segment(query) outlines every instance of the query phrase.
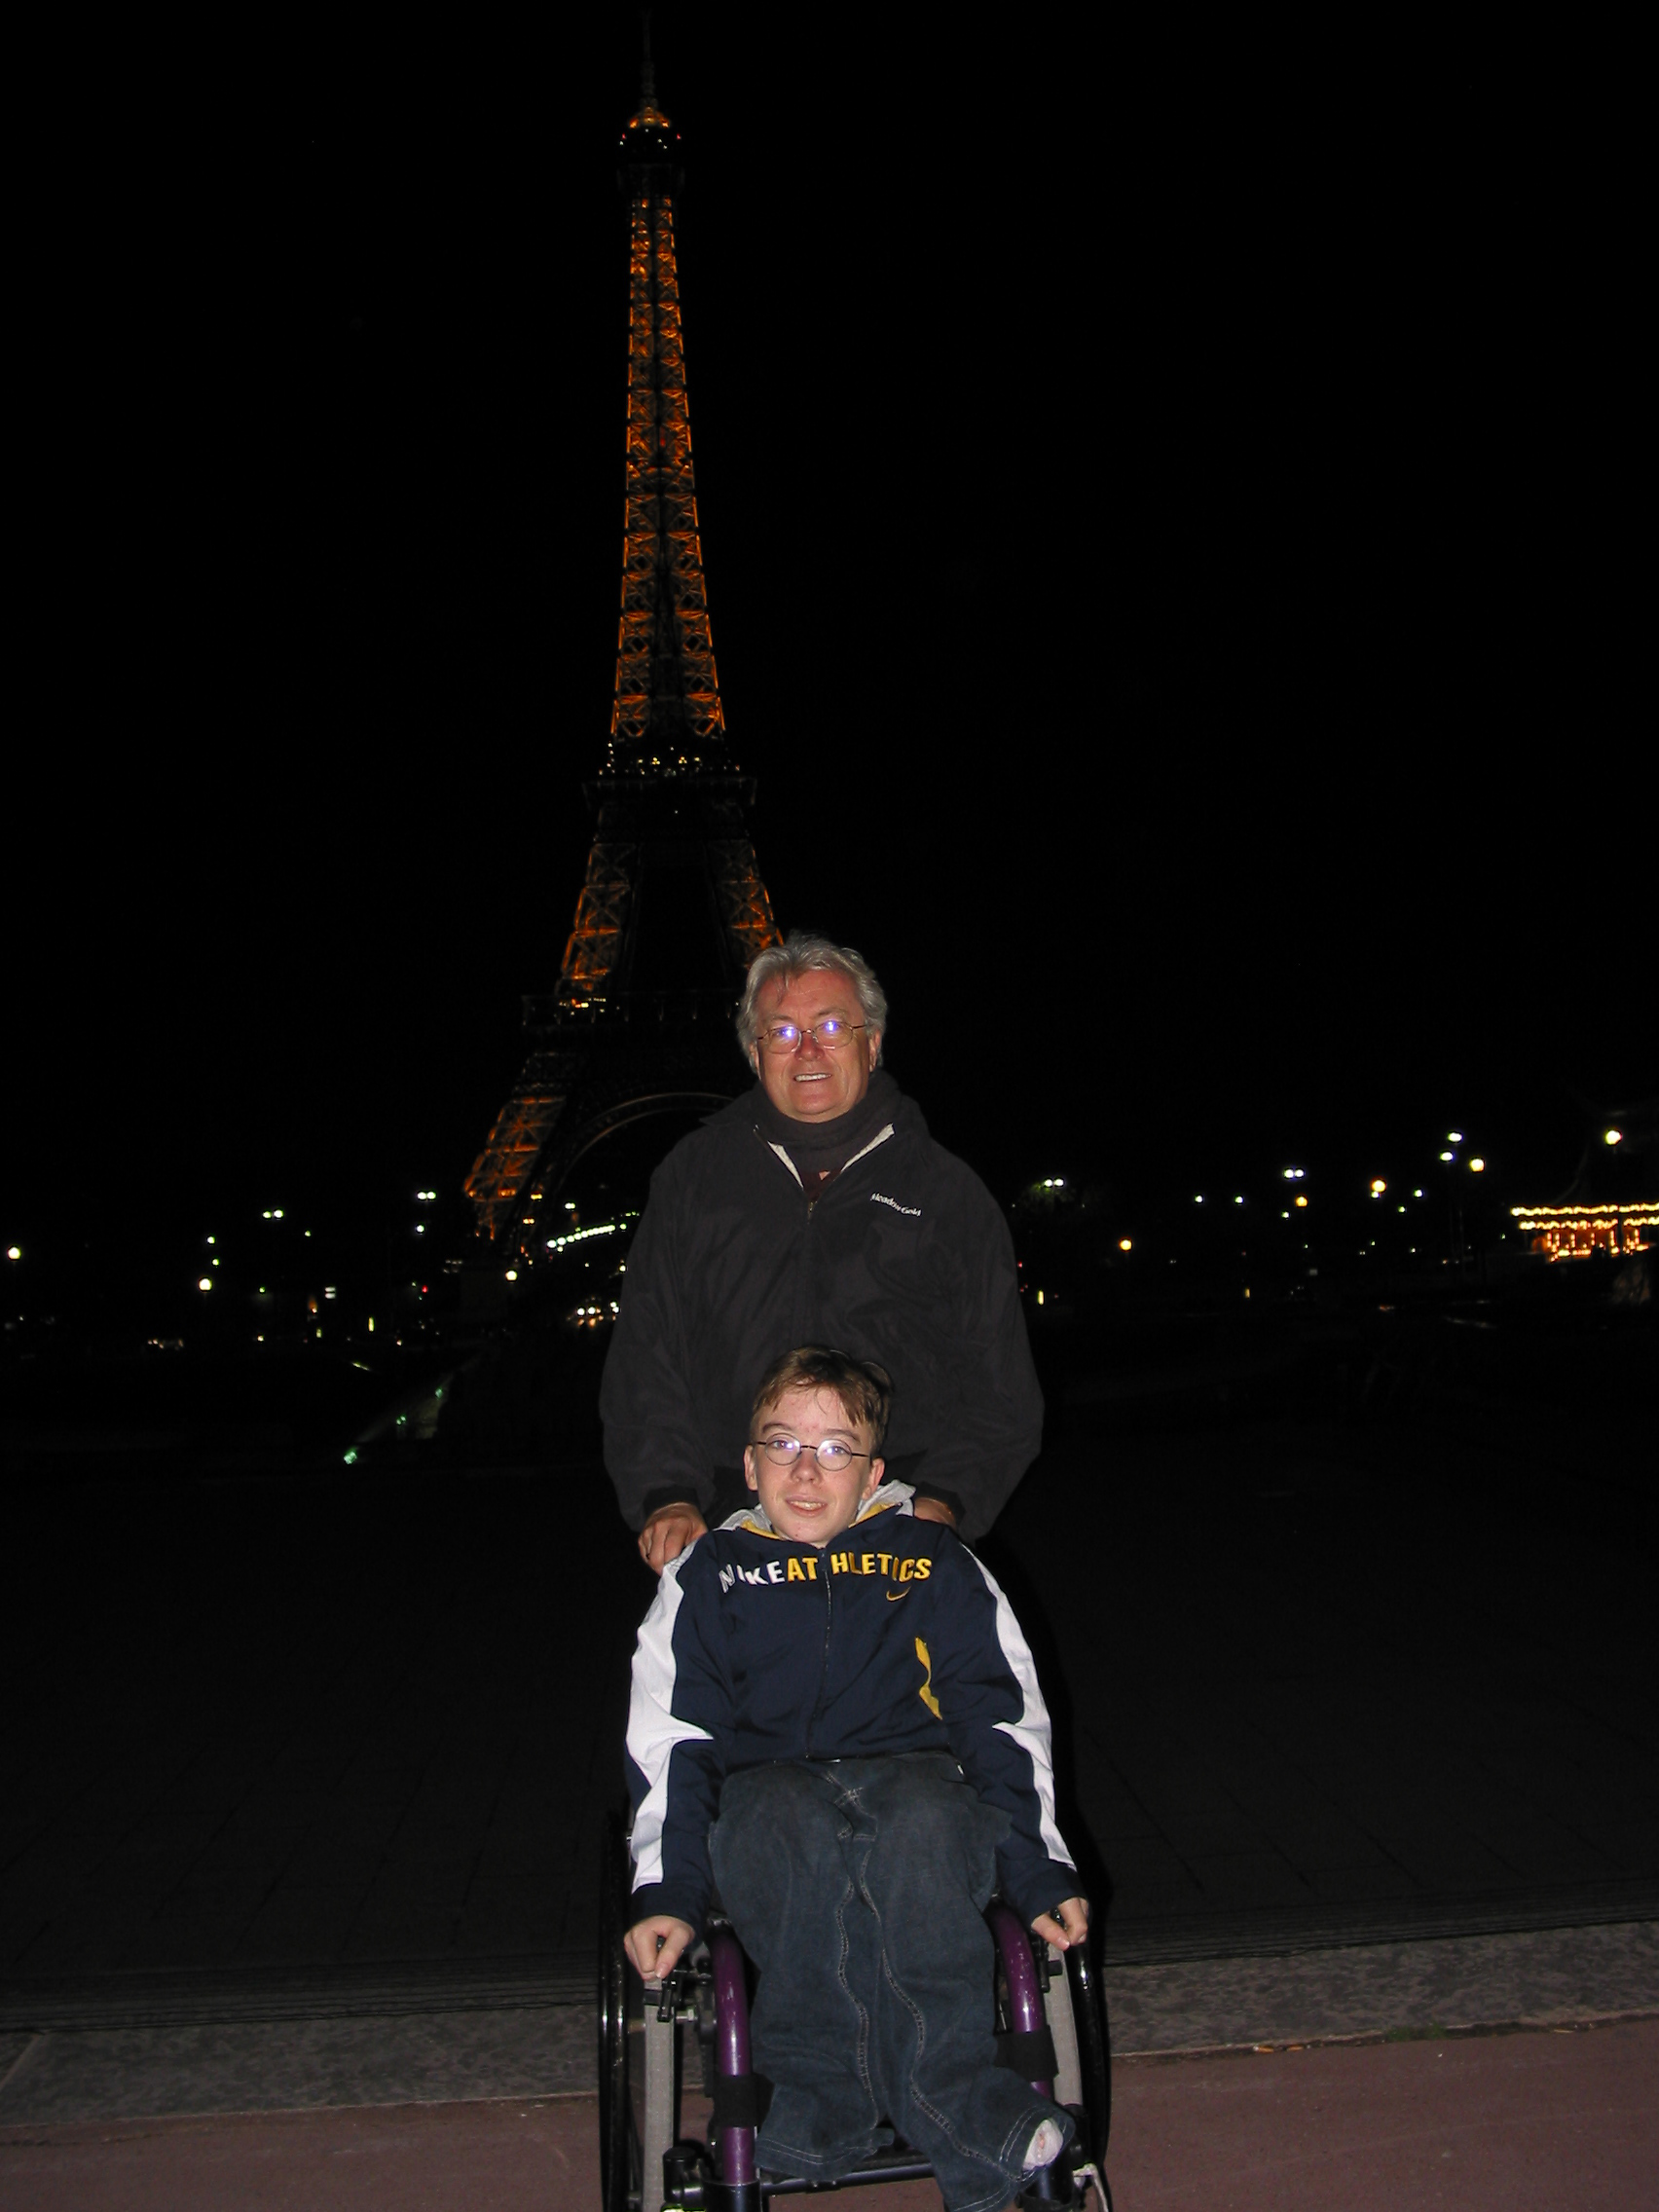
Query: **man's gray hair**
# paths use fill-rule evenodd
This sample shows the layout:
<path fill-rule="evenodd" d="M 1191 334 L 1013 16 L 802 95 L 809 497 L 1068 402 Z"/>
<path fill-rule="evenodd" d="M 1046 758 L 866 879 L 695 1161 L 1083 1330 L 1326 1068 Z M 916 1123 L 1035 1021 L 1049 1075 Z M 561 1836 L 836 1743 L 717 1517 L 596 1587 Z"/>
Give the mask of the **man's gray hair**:
<path fill-rule="evenodd" d="M 888 1003 L 879 981 L 859 952 L 850 947 L 838 946 L 820 935 L 792 931 L 782 944 L 760 952 L 748 971 L 744 994 L 735 1017 L 738 1040 L 747 1058 L 757 1044 L 761 1023 L 756 1010 L 760 993 L 775 981 L 787 986 L 804 975 L 826 972 L 843 975 L 855 988 L 867 1030 L 884 1036 L 887 1024 Z"/>

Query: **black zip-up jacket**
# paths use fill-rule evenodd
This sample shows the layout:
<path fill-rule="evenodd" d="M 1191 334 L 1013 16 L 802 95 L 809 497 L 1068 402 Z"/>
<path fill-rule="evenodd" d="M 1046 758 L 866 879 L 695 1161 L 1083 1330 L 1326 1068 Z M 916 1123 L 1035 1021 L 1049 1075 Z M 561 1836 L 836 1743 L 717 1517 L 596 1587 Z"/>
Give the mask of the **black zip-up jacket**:
<path fill-rule="evenodd" d="M 766 1140 L 751 1094 L 717 1112 L 661 1162 L 627 1262 L 624 1289 L 600 1392 L 608 1469 L 632 1528 L 668 1501 L 688 1500 L 709 1517 L 719 1471 L 740 1468 L 755 1387 L 773 1359 L 800 1344 L 821 1343 L 883 1364 L 895 1381 L 885 1456 L 919 1491 L 952 1504 L 965 1538 L 983 1535 L 1040 1447 L 1043 1406 L 1025 1331 L 1011 1236 L 1000 1209 L 975 1172 L 932 1140 L 919 1108 L 901 1095 L 880 1132 L 810 1203 L 786 1154 Z"/>
<path fill-rule="evenodd" d="M 1024 1637 L 996 1580 L 947 1528 L 912 1518 L 908 1486 L 884 1484 L 852 1526 L 822 1548 L 778 1535 L 757 1513 L 737 1514 L 670 1563 L 637 1639 L 628 1727 L 628 1774 L 635 1809 L 633 1920 L 668 1913 L 701 1931 L 713 1889 L 708 1841 L 726 1774 L 773 1760 L 858 1758 L 929 1751 L 952 1754 L 980 1799 L 1008 1813 L 1011 1829 L 998 1851 L 998 1887 L 1026 1923 L 1079 1891 L 1074 1862 L 1055 1825 L 1049 1717 Z"/>

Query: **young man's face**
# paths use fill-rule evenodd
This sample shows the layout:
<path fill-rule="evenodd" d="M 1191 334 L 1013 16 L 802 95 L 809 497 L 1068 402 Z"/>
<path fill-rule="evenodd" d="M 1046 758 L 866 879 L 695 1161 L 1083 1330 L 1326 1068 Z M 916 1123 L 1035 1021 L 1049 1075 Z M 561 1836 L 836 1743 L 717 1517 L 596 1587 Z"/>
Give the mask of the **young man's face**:
<path fill-rule="evenodd" d="M 745 1472 L 750 1489 L 756 1491 L 774 1530 L 782 1535 L 822 1548 L 851 1526 L 860 1508 L 880 1485 L 884 1461 L 871 1456 L 872 1431 L 851 1419 L 832 1391 L 797 1385 L 765 1410 L 754 1424 L 755 1441 L 745 1451 Z M 769 1439 L 788 1437 L 798 1440 L 802 1448 L 791 1466 L 776 1465 L 761 1447 Z M 856 1455 L 840 1469 L 825 1469 L 812 1449 L 821 1443 L 840 1444 Z"/>

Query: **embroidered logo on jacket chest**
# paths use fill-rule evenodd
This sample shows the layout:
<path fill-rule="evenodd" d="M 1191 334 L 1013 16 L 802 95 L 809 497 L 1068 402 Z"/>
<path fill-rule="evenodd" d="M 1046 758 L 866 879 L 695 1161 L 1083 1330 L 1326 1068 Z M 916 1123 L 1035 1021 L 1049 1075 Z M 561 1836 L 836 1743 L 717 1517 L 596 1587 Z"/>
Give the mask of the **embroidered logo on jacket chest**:
<path fill-rule="evenodd" d="M 903 1556 L 888 1552 L 832 1551 L 805 1557 L 793 1556 L 751 1568 L 734 1562 L 719 1569 L 719 1584 L 723 1595 L 739 1584 L 759 1588 L 820 1580 L 819 1566 L 824 1566 L 826 1579 L 835 1576 L 878 1577 L 903 1587 L 888 1596 L 905 1595 L 911 1582 L 929 1579 L 933 1561 L 928 1557 Z"/>
<path fill-rule="evenodd" d="M 884 1204 L 899 1214 L 919 1219 L 923 1210 L 918 1206 L 905 1205 L 889 1196 L 879 1192 L 872 1192 L 870 1196 L 871 1201 Z"/>

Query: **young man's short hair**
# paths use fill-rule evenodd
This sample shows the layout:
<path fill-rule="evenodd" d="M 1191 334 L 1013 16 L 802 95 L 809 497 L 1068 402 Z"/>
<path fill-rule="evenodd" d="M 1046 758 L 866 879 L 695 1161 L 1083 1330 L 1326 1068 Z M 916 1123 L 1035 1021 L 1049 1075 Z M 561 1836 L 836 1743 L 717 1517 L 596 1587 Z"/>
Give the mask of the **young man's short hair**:
<path fill-rule="evenodd" d="M 758 1384 L 752 1406 L 752 1425 L 786 1394 L 796 1388 L 829 1390 L 851 1420 L 870 1430 L 872 1456 L 880 1453 L 891 1412 L 892 1382 L 886 1371 L 874 1362 L 861 1361 L 833 1347 L 810 1345 L 793 1348 L 774 1361 Z"/>

